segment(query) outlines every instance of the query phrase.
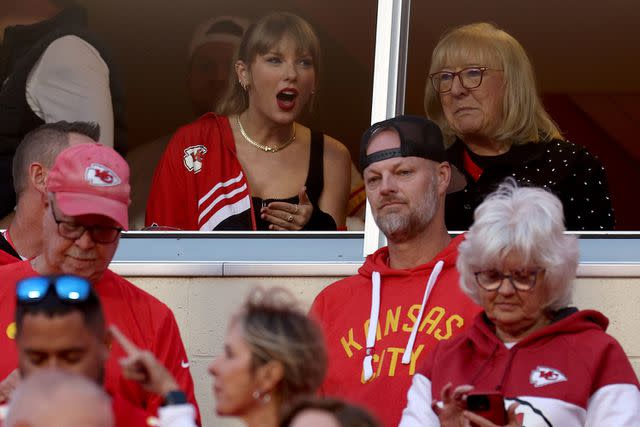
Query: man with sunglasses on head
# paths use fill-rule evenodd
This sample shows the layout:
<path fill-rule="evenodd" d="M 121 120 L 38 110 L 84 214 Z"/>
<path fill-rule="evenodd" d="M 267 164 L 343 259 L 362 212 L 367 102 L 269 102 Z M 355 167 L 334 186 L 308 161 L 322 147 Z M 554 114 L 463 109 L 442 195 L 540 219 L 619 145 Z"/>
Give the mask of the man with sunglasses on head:
<path fill-rule="evenodd" d="M 121 231 L 128 228 L 129 180 L 129 168 L 125 160 L 111 148 L 89 142 L 71 147 L 59 154 L 46 179 L 46 195 L 43 199 L 45 211 L 42 221 L 42 252 L 33 259 L 0 267 L 0 330 L 7 332 L 0 335 L 0 346 L 3 350 L 3 356 L 0 360 L 0 378 L 5 378 L 17 365 L 17 356 L 13 341 L 15 334 L 14 313 L 15 283 L 24 278 L 38 275 L 71 274 L 86 278 L 102 301 L 107 322 L 118 326 L 137 346 L 149 350 L 162 360 L 176 378 L 182 390 L 186 391 L 189 402 L 196 405 L 192 379 L 188 368 L 189 364 L 173 313 L 166 305 L 108 269 L 117 247 Z M 108 392 L 116 391 L 136 406 L 155 414 L 164 398 L 145 392 L 140 386 L 121 378 L 117 360 L 124 355 L 121 349 L 115 349 L 106 366 L 105 386 Z"/>
<path fill-rule="evenodd" d="M 105 379 L 105 364 L 108 360 L 111 344 L 111 338 L 107 328 L 100 301 L 87 280 L 76 276 L 64 275 L 60 276 L 37 276 L 24 279 L 17 283 L 16 288 L 15 342 L 17 347 L 19 372 L 22 379 L 26 379 L 35 373 L 47 369 L 56 369 L 84 376 L 102 387 Z M 117 391 L 110 392 L 116 427 L 152 425 L 155 419 L 142 409 L 125 400 Z"/>

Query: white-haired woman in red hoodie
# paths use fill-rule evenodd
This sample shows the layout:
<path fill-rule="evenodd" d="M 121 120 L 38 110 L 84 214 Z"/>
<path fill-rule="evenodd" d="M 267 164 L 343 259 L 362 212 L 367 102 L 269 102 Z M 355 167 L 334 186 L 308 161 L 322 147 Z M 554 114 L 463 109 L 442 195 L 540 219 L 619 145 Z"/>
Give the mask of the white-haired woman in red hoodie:
<path fill-rule="evenodd" d="M 562 204 L 556 196 L 540 188 L 519 188 L 512 182 L 506 182 L 476 209 L 474 223 L 459 248 L 458 267 L 461 289 L 484 308 L 467 331 L 448 341 L 441 341 L 414 377 L 400 426 L 474 426 L 491 427 L 497 424 L 468 410 L 471 394 L 502 395 L 508 412 L 500 425 L 517 426 L 637 426 L 640 422 L 640 392 L 637 378 L 620 344 L 605 332 L 608 322 L 605 316 L 594 310 L 579 310 L 569 307 L 579 256 L 577 238 L 565 234 Z"/>

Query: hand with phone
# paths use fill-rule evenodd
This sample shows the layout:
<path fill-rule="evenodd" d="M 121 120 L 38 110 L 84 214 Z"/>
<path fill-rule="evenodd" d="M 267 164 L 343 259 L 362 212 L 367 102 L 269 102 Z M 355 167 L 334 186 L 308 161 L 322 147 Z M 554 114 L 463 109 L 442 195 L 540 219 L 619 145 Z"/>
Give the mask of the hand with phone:
<path fill-rule="evenodd" d="M 464 426 L 464 418 L 463 413 L 466 407 L 464 398 L 467 393 L 473 390 L 473 386 L 469 385 L 463 385 L 459 386 L 454 389 L 451 383 L 447 383 L 441 391 L 441 399 L 439 403 L 435 398 L 431 405 L 432 409 L 439 419 L 441 427 L 460 427 Z"/>
<path fill-rule="evenodd" d="M 517 418 L 516 411 L 518 404 L 513 402 L 506 411 L 505 415 L 506 417 L 505 424 L 497 424 L 486 418 L 476 413 L 472 412 L 468 410 L 463 413 L 464 417 L 468 420 L 470 427 L 497 427 L 501 426 L 508 427 L 523 427 L 520 423 Z M 504 412 L 504 405 L 502 409 Z"/>
<path fill-rule="evenodd" d="M 521 427 L 515 412 L 518 405 L 514 403 L 505 412 L 503 396 L 498 393 L 481 394 L 472 392 L 474 386 L 468 385 L 462 385 L 455 388 L 449 383 L 441 390 L 441 402 L 432 401 L 432 409 L 439 419 L 441 427 Z"/>

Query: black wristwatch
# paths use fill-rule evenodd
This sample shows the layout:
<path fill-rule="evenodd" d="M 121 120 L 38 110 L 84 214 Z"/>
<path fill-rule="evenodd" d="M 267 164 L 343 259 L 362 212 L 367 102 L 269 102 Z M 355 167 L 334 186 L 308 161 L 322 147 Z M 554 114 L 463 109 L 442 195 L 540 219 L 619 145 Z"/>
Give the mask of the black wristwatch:
<path fill-rule="evenodd" d="M 165 394 L 163 401 L 162 406 L 176 405 L 188 403 L 187 397 L 185 393 L 181 390 L 172 390 Z"/>

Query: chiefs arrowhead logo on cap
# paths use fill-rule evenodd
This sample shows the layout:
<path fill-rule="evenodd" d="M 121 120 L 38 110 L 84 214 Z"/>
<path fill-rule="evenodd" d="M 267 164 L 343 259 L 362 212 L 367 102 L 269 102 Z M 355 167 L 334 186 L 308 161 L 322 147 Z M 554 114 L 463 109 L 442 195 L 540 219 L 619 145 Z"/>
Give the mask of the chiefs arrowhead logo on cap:
<path fill-rule="evenodd" d="M 530 383 L 536 387 L 540 387 L 560 382 L 567 381 L 567 377 L 556 369 L 546 367 L 542 366 L 539 366 L 531 372 L 530 377 Z"/>
<path fill-rule="evenodd" d="M 115 186 L 121 183 L 120 177 L 112 170 L 106 166 L 98 163 L 93 163 L 85 169 L 85 174 L 84 178 L 90 185 L 103 187 L 108 186 Z"/>
<path fill-rule="evenodd" d="M 204 157 L 207 152 L 207 148 L 201 144 L 196 146 L 191 146 L 185 149 L 184 152 L 183 161 L 185 168 L 189 171 L 196 173 L 200 172 L 201 170 Z"/>

